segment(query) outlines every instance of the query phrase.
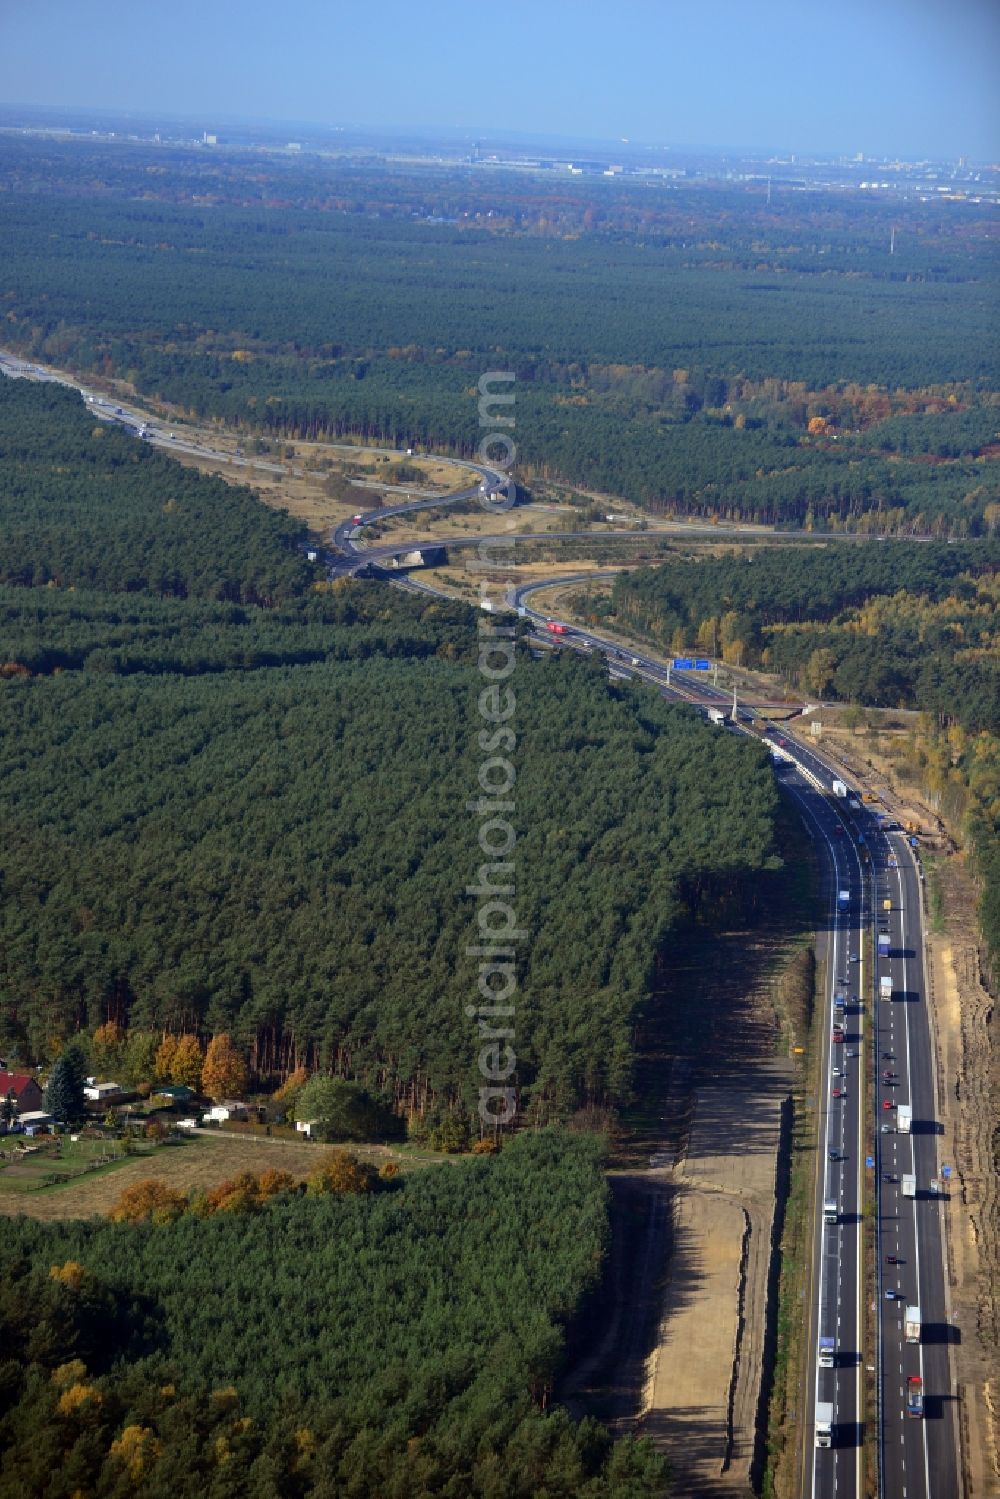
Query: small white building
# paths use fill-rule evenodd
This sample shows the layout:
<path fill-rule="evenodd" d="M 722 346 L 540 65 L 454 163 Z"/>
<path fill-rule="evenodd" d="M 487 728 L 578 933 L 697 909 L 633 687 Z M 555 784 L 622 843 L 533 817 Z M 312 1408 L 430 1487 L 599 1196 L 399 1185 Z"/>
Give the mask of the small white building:
<path fill-rule="evenodd" d="M 219 1123 L 234 1120 L 246 1121 L 248 1117 L 248 1106 L 243 1102 L 232 1100 L 225 1100 L 215 1104 L 203 1115 L 204 1122 L 214 1122 Z"/>
<path fill-rule="evenodd" d="M 120 1085 L 112 1081 L 97 1083 L 89 1080 L 83 1089 L 85 1098 L 94 1102 L 102 1102 L 109 1101 L 121 1095 L 123 1090 Z"/>
<path fill-rule="evenodd" d="M 311 1138 L 312 1132 L 318 1121 L 314 1120 L 296 1121 L 295 1126 L 296 1131 L 304 1134 L 307 1138 Z"/>

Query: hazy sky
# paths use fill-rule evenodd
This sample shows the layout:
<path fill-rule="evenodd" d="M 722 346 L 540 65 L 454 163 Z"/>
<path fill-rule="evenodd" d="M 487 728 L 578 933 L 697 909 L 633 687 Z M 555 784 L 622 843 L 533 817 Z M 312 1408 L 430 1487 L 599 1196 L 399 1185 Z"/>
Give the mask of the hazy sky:
<path fill-rule="evenodd" d="M 1000 3 L 996 0 L 597 0 L 287 0 L 91 0 L 0 0 L 0 101 L 109 107 L 197 116 L 211 130 L 214 118 L 237 115 L 348 124 L 448 126 L 691 144 L 1000 159 Z"/>

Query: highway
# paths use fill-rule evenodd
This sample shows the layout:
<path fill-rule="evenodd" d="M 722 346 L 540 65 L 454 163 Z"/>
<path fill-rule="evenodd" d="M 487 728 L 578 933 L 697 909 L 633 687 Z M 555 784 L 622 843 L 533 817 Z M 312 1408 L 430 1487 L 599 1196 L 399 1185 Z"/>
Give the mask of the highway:
<path fill-rule="evenodd" d="M 880 974 L 892 977 L 892 998 L 877 1000 L 878 1087 L 876 1091 L 876 1154 L 880 1183 L 877 1227 L 879 1256 L 878 1282 L 884 1494 L 909 1499 L 946 1499 L 960 1492 L 957 1462 L 957 1414 L 950 1356 L 953 1327 L 948 1316 L 942 1215 L 948 1211 L 946 1199 L 932 1192 L 931 1183 L 940 1180 L 934 1065 L 927 1011 L 922 932 L 921 872 L 907 838 L 896 831 L 878 835 L 876 849 L 877 907 L 880 931 L 890 938 L 890 958 L 879 961 Z M 906 1414 L 906 1377 L 921 1378 L 925 1413 L 921 1421 Z M 905 1341 L 904 1315 L 907 1304 L 920 1307 L 922 1325 L 919 1343 Z M 913 1120 L 910 1134 L 898 1133 L 895 1124 L 899 1104 L 910 1104 Z M 915 1176 L 916 1195 L 903 1197 L 902 1177 Z"/>
<path fill-rule="evenodd" d="M 879 1499 L 953 1499 L 960 1493 L 956 1397 L 949 1350 L 955 1333 L 949 1315 L 942 1215 L 947 1211 L 947 1182 L 940 1196 L 930 1186 L 941 1179 L 933 1054 L 925 994 L 921 869 L 908 840 L 897 830 L 879 828 L 874 812 L 830 794 L 836 769 L 784 723 L 774 767 L 780 782 L 795 800 L 822 856 L 829 921 L 819 940 L 825 976 L 818 1114 L 813 1294 L 808 1314 L 810 1375 L 801 1433 L 803 1490 L 815 1499 L 861 1499 L 867 1488 L 863 1467 L 865 1364 L 874 1362 L 878 1400 Z M 533 591 L 573 580 L 564 576 L 509 590 L 506 604 L 542 627 L 543 643 L 604 653 L 613 676 L 640 676 L 667 697 L 709 707 L 729 706 L 729 696 L 698 672 L 670 671 L 666 663 L 576 626 L 554 639 L 545 635 L 546 618 L 527 602 Z M 635 538 L 636 531 L 516 532 L 487 537 L 414 540 L 358 547 L 358 530 L 388 517 L 476 498 L 479 484 L 454 494 L 383 507 L 341 524 L 332 537 L 340 555 L 325 558 L 330 577 L 345 576 L 410 550 L 545 540 Z M 145 416 L 81 389 L 71 378 L 0 352 L 0 373 L 74 385 L 102 418 L 138 429 Z M 149 427 L 145 436 L 170 451 L 213 457 L 281 475 L 283 466 L 217 452 Z M 863 1224 L 866 1181 L 875 1192 L 875 1283 L 866 1283 Z M 815 1446 L 817 1405 L 833 1406 L 831 1447 Z M 922 1380 L 923 1418 L 907 1415 L 907 1378 Z M 865 1296 L 875 1310 L 876 1348 L 863 1348 Z M 920 1340 L 906 1340 L 905 1307 L 920 1306 Z M 835 1340 L 832 1366 L 819 1366 L 819 1338 Z M 742 707 L 729 731 L 749 732 L 753 714 Z M 899 1104 L 911 1106 L 912 1131 L 897 1132 Z M 677 526 L 683 535 L 750 528 Z M 467 464 L 490 486 L 502 477 L 484 466 Z M 843 1040 L 833 1039 L 839 997 L 843 997 Z M 874 1085 L 874 1117 L 865 1114 L 866 1082 Z M 889 937 L 889 956 L 877 957 L 877 936 Z M 905 1176 L 916 1177 L 915 1196 L 902 1195 Z M 881 977 L 891 978 L 891 997 L 879 998 Z"/>
<path fill-rule="evenodd" d="M 795 799 L 825 863 L 828 923 L 818 952 L 825 965 L 818 1109 L 813 1297 L 809 1312 L 807 1406 L 802 1427 L 803 1491 L 816 1499 L 861 1499 L 868 1489 L 863 1468 L 865 1365 L 874 1363 L 877 1388 L 878 1493 L 884 1499 L 953 1499 L 960 1494 L 957 1429 L 941 1216 L 948 1204 L 929 1189 L 939 1175 L 932 1047 L 924 987 L 922 877 L 917 857 L 903 833 L 887 827 L 850 786 L 850 796 L 833 797 L 832 784 L 841 774 L 784 722 L 770 733 L 779 781 Z M 664 694 L 709 706 L 729 699 L 698 672 L 667 673 L 666 664 L 574 626 L 557 643 L 605 653 L 612 668 L 649 680 Z M 876 1247 L 874 1285 L 866 1276 L 863 1225 L 866 1177 L 875 1193 Z M 547 617 L 529 606 L 531 593 L 569 580 L 560 577 L 509 590 L 507 603 L 544 627 Z M 816 1406 L 833 1406 L 831 1447 L 816 1447 Z M 922 1379 L 923 1419 L 906 1414 L 906 1380 L 912 1374 Z M 905 1342 L 905 1306 L 919 1305 L 923 1322 L 920 1342 Z M 910 1103 L 914 1122 L 911 1134 L 896 1133 L 897 1107 L 883 1108 L 884 1101 Z M 877 1348 L 864 1347 L 864 1298 L 876 1310 Z M 832 1367 L 819 1365 L 819 1338 L 833 1339 Z M 916 1175 L 916 1198 L 901 1197 L 903 1174 Z M 892 978 L 892 1000 L 878 999 L 882 975 Z M 879 934 L 890 936 L 890 957 L 876 957 Z M 749 732 L 750 711 L 738 708 L 738 728 Z M 866 1083 L 874 1084 L 874 1110 L 866 1112 Z M 833 1037 L 843 998 L 843 1041 Z M 835 1204 L 835 1222 L 825 1222 L 827 1203 Z"/>

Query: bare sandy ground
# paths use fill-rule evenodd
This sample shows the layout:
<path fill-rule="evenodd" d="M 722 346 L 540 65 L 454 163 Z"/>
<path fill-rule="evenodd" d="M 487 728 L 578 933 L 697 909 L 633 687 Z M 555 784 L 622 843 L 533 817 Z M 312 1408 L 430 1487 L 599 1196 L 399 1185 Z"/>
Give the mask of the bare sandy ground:
<path fill-rule="evenodd" d="M 687 1151 L 670 1172 L 674 1187 L 673 1247 L 657 1344 L 648 1362 L 641 1427 L 667 1455 L 675 1475 L 676 1492 L 692 1496 L 730 1496 L 749 1492 L 764 1349 L 766 1304 L 783 1099 L 789 1092 L 791 1072 L 786 1061 L 755 1064 L 753 1084 L 742 1089 L 729 1079 L 698 1089 Z M 733 1150 L 735 1137 L 744 1148 Z"/>
<path fill-rule="evenodd" d="M 944 934 L 929 938 L 930 990 L 937 1057 L 939 1118 L 945 1130 L 941 1158 L 952 1163 L 956 1181 L 944 1208 L 950 1297 L 962 1339 L 955 1349 L 956 1376 L 959 1384 L 963 1468 L 968 1499 L 1000 1495 L 1000 1389 L 996 1360 L 1000 1337 L 1000 1196 L 992 1149 L 997 1097 L 995 1027 L 991 1025 L 993 1002 L 981 981 L 972 885 L 958 859 L 949 859 L 938 880 L 944 904 Z"/>

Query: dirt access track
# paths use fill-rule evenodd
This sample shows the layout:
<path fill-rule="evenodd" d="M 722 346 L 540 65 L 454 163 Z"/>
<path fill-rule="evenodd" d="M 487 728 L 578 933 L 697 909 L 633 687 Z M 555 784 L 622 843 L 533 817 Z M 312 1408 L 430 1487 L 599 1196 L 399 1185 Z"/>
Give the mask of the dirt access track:
<path fill-rule="evenodd" d="M 673 1199 L 672 1247 L 657 1341 L 647 1363 L 639 1427 L 670 1459 L 676 1491 L 690 1496 L 730 1496 L 750 1493 L 767 1325 L 767 1303 L 782 1127 L 782 1103 L 791 1088 L 793 1070 L 786 1060 L 755 1062 L 743 1083 L 724 1078 L 696 1089 L 686 1148 L 673 1166 L 657 1164 Z"/>
<path fill-rule="evenodd" d="M 950 1299 L 962 1340 L 954 1347 L 965 1489 L 969 1499 L 1000 1495 L 1000 1384 L 997 1367 L 1000 1330 L 1000 1191 L 992 1152 L 1000 1085 L 994 1003 L 982 981 L 975 917 L 975 892 L 961 859 L 952 855 L 935 872 L 935 886 L 941 902 L 943 930 L 928 939 L 928 975 L 933 1017 L 938 1089 L 937 1112 L 944 1129 L 942 1158 L 952 1162 L 958 1188 L 950 1193 L 945 1223 Z"/>

